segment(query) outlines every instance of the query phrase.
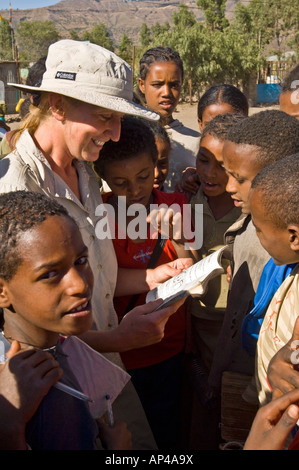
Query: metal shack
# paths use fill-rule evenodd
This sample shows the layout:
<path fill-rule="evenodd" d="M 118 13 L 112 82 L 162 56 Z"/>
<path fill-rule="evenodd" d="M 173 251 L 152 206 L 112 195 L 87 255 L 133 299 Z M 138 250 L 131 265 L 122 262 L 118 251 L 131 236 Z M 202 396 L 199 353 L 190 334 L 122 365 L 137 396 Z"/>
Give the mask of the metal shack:
<path fill-rule="evenodd" d="M 4 89 L 4 99 L 6 107 L 6 114 L 15 114 L 15 108 L 20 96 L 20 92 L 11 86 L 7 86 L 7 83 L 19 83 L 18 76 L 18 67 L 16 61 L 0 61 L 0 82 L 3 82 L 4 86 L 1 83 L 1 89 Z M 2 96 L 0 96 L 0 99 L 2 99 Z"/>

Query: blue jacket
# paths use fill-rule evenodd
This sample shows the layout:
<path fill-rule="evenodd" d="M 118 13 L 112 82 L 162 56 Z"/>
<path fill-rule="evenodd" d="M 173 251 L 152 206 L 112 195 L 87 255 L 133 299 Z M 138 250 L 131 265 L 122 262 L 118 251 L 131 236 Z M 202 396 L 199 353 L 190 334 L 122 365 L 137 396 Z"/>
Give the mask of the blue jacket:
<path fill-rule="evenodd" d="M 252 309 L 245 317 L 242 324 L 241 338 L 243 347 L 250 356 L 254 356 L 256 351 L 256 346 L 260 329 L 269 304 L 277 290 L 286 278 L 292 271 L 296 264 L 284 265 L 279 266 L 275 264 L 272 257 L 265 266 L 260 279 L 254 300 L 254 305 Z"/>

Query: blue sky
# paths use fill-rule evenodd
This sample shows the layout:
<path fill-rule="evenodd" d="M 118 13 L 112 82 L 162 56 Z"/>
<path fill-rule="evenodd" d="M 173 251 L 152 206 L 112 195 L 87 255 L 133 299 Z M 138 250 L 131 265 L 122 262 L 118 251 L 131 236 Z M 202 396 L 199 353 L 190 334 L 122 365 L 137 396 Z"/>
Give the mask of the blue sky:
<path fill-rule="evenodd" d="M 11 4 L 12 9 L 30 9 L 34 8 L 45 7 L 59 3 L 59 0 L 27 0 L 0 0 L 0 10 L 10 9 L 9 8 L 10 2 Z"/>

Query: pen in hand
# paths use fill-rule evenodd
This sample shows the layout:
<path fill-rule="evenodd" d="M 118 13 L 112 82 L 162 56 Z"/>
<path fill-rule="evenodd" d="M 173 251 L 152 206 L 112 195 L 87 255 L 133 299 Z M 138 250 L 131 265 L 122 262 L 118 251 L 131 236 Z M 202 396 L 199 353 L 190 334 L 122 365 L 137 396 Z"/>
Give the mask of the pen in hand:
<path fill-rule="evenodd" d="M 107 411 L 109 423 L 109 424 L 112 428 L 114 425 L 114 419 L 112 407 L 110 396 L 108 394 L 104 396 L 106 397 L 105 398 L 107 403 Z"/>
<path fill-rule="evenodd" d="M 79 391 L 60 382 L 58 382 L 53 386 L 56 388 L 62 391 L 79 399 L 86 401 L 92 402 L 94 400 L 92 400 L 86 395 Z"/>

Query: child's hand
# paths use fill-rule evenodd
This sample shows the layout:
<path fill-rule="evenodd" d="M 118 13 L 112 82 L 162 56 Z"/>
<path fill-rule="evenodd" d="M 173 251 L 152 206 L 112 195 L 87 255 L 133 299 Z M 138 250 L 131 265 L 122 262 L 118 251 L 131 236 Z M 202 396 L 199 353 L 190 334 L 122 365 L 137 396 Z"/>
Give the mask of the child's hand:
<path fill-rule="evenodd" d="M 187 167 L 182 173 L 182 175 L 180 180 L 177 184 L 175 188 L 176 191 L 181 192 L 196 194 L 198 190 L 199 181 L 198 176 L 196 169 L 196 168 L 191 167 Z"/>
<path fill-rule="evenodd" d="M 126 423 L 121 421 L 116 421 L 114 425 L 110 426 L 102 420 L 98 420 L 99 436 L 103 446 L 108 450 L 132 450 L 132 437 L 131 433 L 128 429 Z"/>
<path fill-rule="evenodd" d="M 2 448 L 11 449 L 15 449 L 24 445 L 26 423 L 30 420 L 36 411 L 42 400 L 52 386 L 59 380 L 63 373 L 58 364 L 54 359 L 52 355 L 46 352 L 38 350 L 30 349 L 20 351 L 20 344 L 15 340 L 6 355 L 9 360 L 0 366 L 0 420 L 1 424 L 0 431 L 0 439 Z"/>
<path fill-rule="evenodd" d="M 296 403 L 299 401 L 299 390 L 296 389 L 278 398 L 277 398 L 266 405 L 260 408 L 255 418 L 249 435 L 245 443 L 244 450 L 282 450 L 286 439 L 299 418 L 299 408 Z"/>
<path fill-rule="evenodd" d="M 160 206 L 159 209 L 152 209 L 147 218 L 147 222 L 151 224 L 151 226 L 155 231 L 159 232 L 162 236 L 171 240 L 174 240 L 180 243 L 185 243 L 184 232 L 183 219 L 182 215 L 181 210 L 175 211 L 170 207 L 166 207 Z M 190 228 L 191 224 L 187 227 Z"/>
<path fill-rule="evenodd" d="M 169 279 L 180 273 L 184 270 L 193 265 L 193 258 L 179 258 L 171 262 L 166 263 L 157 267 L 153 269 L 148 269 L 146 275 L 146 281 L 148 286 L 150 291 L 151 290 L 158 286 Z"/>
<path fill-rule="evenodd" d="M 299 374 L 297 369 L 299 360 L 296 357 L 296 348 L 299 344 L 299 316 L 295 323 L 292 337 L 288 343 L 279 350 L 271 360 L 269 364 L 267 373 L 269 383 L 272 389 L 272 394 L 273 398 L 277 397 L 294 389 L 295 388 L 299 388 Z"/>

